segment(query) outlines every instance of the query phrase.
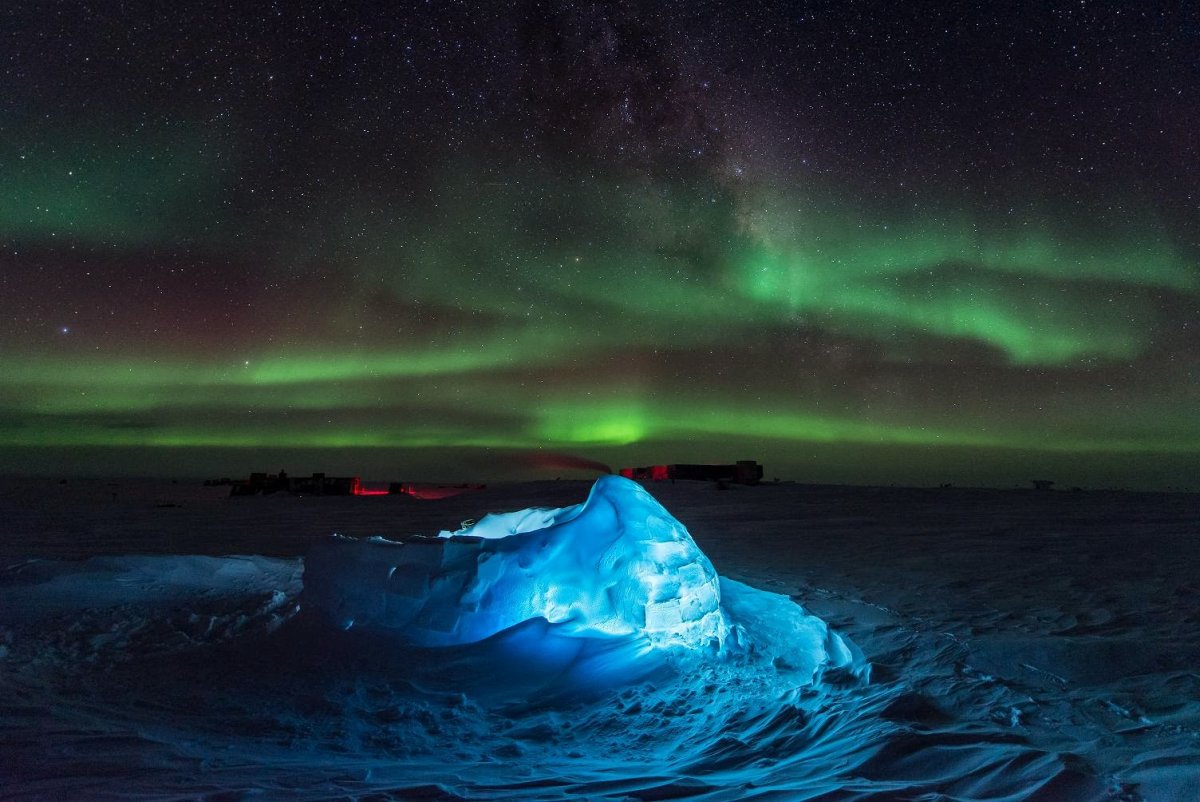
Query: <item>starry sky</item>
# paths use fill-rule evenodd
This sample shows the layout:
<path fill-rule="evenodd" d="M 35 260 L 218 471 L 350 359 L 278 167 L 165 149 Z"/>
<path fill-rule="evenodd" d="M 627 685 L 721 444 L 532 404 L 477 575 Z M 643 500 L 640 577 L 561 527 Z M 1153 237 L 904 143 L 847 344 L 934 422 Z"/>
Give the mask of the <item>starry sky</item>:
<path fill-rule="evenodd" d="M 592 466 L 758 459 L 770 477 L 822 482 L 1014 485 L 1045 477 L 1066 486 L 1200 487 L 1200 11 L 1185 2 L 706 2 L 84 2 L 17 0 L 0 9 L 0 472 L 216 475 L 266 470 L 351 472 L 382 479 L 491 480 L 586 475 Z"/>

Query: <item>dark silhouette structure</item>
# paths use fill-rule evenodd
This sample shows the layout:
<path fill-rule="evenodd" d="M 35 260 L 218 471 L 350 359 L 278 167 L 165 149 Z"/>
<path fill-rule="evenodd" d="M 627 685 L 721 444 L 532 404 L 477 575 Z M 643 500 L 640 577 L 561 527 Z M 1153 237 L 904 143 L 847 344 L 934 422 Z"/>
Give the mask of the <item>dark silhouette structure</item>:
<path fill-rule="evenodd" d="M 247 480 L 231 483 L 231 496 L 265 495 L 277 492 L 310 495 L 359 495 L 363 493 L 359 476 L 347 477 L 330 477 L 323 473 L 315 473 L 308 477 L 292 477 L 282 470 L 277 474 L 268 474 L 264 472 L 252 473 Z"/>
<path fill-rule="evenodd" d="M 756 484 L 763 478 L 763 468 L 754 460 L 742 460 L 732 464 L 669 464 L 620 469 L 620 475 L 631 479 L 644 481 L 685 480 L 720 481 L 741 484 Z"/>

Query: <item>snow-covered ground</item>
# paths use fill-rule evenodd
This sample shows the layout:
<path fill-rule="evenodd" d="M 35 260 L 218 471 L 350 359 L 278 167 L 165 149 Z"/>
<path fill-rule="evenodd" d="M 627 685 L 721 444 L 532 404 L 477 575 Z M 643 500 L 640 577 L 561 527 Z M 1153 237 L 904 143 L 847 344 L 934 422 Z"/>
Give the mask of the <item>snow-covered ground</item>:
<path fill-rule="evenodd" d="M 782 484 L 720 490 L 706 483 L 651 484 L 648 489 L 685 525 L 723 579 L 791 597 L 860 647 L 873 666 L 869 685 L 832 675 L 814 687 L 779 655 L 657 660 L 611 681 L 578 681 L 579 653 L 553 643 L 535 621 L 480 644 L 427 649 L 399 644 L 377 631 L 337 631 L 300 613 L 305 556 L 313 542 L 335 532 L 351 537 L 432 535 L 489 512 L 577 504 L 588 495 L 589 482 L 516 484 L 431 502 L 408 498 L 227 498 L 227 490 L 188 483 L 30 479 L 0 483 L 0 798 L 341 798 L 906 799 L 1192 799 L 1200 785 L 1200 495 L 819 487 Z M 593 665 L 613 656 L 602 649 L 586 655 Z"/>

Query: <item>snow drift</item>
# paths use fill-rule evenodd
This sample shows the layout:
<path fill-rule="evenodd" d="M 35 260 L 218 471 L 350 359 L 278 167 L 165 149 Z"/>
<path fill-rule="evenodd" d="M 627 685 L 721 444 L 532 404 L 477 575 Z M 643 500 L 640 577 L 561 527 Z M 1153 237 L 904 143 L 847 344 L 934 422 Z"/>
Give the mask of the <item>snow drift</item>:
<path fill-rule="evenodd" d="M 581 506 L 589 486 L 565 480 L 424 503 L 409 497 L 229 499 L 221 490 L 164 482 L 122 485 L 119 501 L 106 481 L 0 483 L 0 798 L 846 799 L 946 798 L 947 800 L 1193 800 L 1198 770 L 1196 496 L 776 486 L 716 491 L 697 482 L 654 486 L 656 495 L 696 536 L 702 555 L 651 502 L 606 483 Z M 612 549 L 664 576 L 707 560 L 727 576 L 716 577 L 717 610 L 726 630 L 723 643 L 649 626 L 638 606 L 609 603 L 605 583 L 635 582 L 629 598 L 662 603 L 643 589 L 641 571 L 611 573 L 607 580 L 590 560 Z M 525 508 L 426 539 L 442 545 L 418 597 L 447 618 L 439 628 L 387 617 L 389 561 L 410 544 L 394 532 L 433 532 L 485 510 Z M 498 598 L 587 549 L 585 581 L 564 609 L 539 605 L 469 633 L 471 582 Z M 553 541 L 617 495 L 609 543 L 562 543 L 544 553 L 514 547 L 540 531 Z M 664 540 L 687 559 L 655 561 L 646 536 L 627 539 L 642 502 L 673 534 Z M 478 568 L 480 553 L 511 556 L 517 575 L 489 576 Z M 870 683 L 853 674 L 864 662 L 838 655 L 861 644 L 873 663 Z M 302 555 L 332 530 L 357 536 Z M 316 604 L 313 580 L 330 582 L 327 609 Z M 379 532 L 407 542 L 402 548 L 369 539 Z M 455 576 L 464 583 L 454 594 L 435 596 Z"/>

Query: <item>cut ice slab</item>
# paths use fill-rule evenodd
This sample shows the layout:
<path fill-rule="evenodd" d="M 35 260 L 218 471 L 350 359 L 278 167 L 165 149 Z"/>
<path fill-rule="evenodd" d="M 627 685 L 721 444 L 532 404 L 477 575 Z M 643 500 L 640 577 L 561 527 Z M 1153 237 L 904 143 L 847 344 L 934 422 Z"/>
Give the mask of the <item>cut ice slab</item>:
<path fill-rule="evenodd" d="M 597 479 L 585 503 L 558 509 L 539 508 L 485 515 L 478 523 L 435 537 L 417 537 L 398 542 L 376 537 L 361 541 L 335 535 L 314 545 L 305 563 L 303 604 L 341 627 L 393 632 L 399 640 L 421 646 L 448 646 L 478 642 L 537 618 L 548 622 L 556 636 L 640 639 L 648 649 L 676 648 L 716 654 L 759 653 L 815 678 L 826 668 L 840 668 L 862 678 L 868 670 L 859 651 L 786 597 L 759 591 L 720 577 L 682 524 L 637 483 L 614 475 Z"/>

